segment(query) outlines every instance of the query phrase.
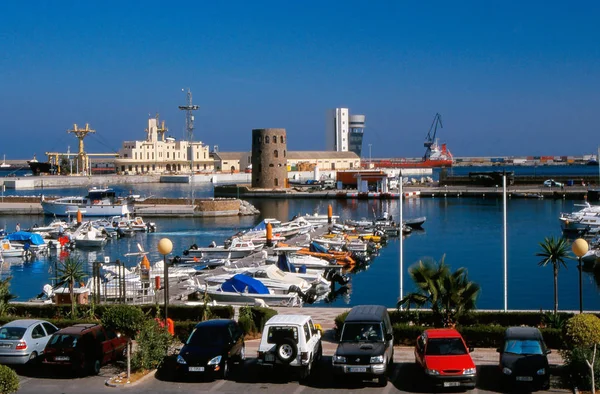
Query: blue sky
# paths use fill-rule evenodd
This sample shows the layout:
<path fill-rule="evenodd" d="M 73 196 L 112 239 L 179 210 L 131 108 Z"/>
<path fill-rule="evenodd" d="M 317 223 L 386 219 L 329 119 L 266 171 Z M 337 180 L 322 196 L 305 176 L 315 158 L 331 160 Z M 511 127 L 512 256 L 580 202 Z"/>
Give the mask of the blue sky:
<path fill-rule="evenodd" d="M 286 127 L 289 150 L 322 150 L 325 146 L 325 110 L 343 106 L 367 117 L 364 147 L 371 142 L 373 157 L 415 157 L 424 154 L 423 142 L 436 111 L 442 115 L 444 127 L 437 135 L 456 156 L 533 155 L 583 155 L 597 151 L 600 99 L 600 3 L 591 1 L 457 1 L 217 1 L 183 2 L 149 1 L 6 1 L 0 2 L 0 116 L 2 120 L 2 153 L 9 159 L 24 159 L 50 151 L 76 150 L 76 139 L 65 131 L 73 125 L 89 123 L 98 133 L 85 139 L 87 152 L 115 152 L 125 140 L 143 139 L 148 115 L 160 113 L 175 138 L 184 137 L 185 115 L 176 108 L 186 102 L 182 88 L 192 88 L 195 104 L 201 105 L 196 117 L 195 139 L 225 151 L 251 150 L 251 128 Z"/>

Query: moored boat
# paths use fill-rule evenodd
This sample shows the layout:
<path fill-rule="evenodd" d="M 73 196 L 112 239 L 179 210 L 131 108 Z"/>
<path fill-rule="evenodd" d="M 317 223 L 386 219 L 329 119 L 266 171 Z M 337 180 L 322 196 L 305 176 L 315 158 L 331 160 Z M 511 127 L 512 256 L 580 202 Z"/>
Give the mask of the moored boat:
<path fill-rule="evenodd" d="M 80 196 L 62 197 L 55 200 L 45 200 L 43 195 L 41 203 L 45 215 L 64 216 L 69 216 L 79 211 L 86 216 L 123 216 L 133 212 L 132 202 L 131 199 L 118 197 L 115 191 L 110 188 L 93 188 L 88 190 L 88 195 L 84 196 Z"/>

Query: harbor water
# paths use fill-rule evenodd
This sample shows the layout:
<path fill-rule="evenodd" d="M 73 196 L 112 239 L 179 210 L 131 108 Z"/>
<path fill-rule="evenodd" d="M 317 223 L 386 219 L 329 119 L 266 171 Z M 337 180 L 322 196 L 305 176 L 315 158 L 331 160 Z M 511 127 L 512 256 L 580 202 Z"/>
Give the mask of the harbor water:
<path fill-rule="evenodd" d="M 482 199 L 453 197 L 409 199 L 404 202 L 404 218 L 427 216 L 423 231 L 413 233 L 403 240 L 404 293 L 415 290 L 407 269 L 420 259 L 431 258 L 439 260 L 445 255 L 445 260 L 452 268 L 467 267 L 470 279 L 481 285 L 481 293 L 477 305 L 479 309 L 502 309 L 504 305 L 503 254 L 503 208 L 501 199 Z M 138 252 L 138 242 L 148 253 L 151 262 L 162 259 L 156 248 L 159 238 L 168 237 L 174 242 L 172 256 L 179 255 L 192 244 L 207 245 L 212 241 L 220 243 L 238 231 L 251 227 L 265 217 L 288 220 L 297 214 L 326 213 L 328 204 L 332 204 L 334 213 L 342 219 L 373 218 L 386 212 L 399 220 L 399 200 L 296 200 L 258 199 L 249 201 L 261 211 L 261 217 L 179 218 L 162 218 L 154 220 L 159 228 L 156 233 L 138 234 L 134 237 L 110 241 L 103 249 L 75 251 L 81 259 L 87 262 L 89 270 L 93 261 L 103 261 L 106 255 L 112 261 L 119 259 L 133 267 L 138 261 L 137 256 L 125 257 L 126 253 Z M 553 309 L 553 268 L 537 266 L 540 258 L 535 256 L 544 237 L 561 235 L 558 217 L 560 213 L 576 209 L 577 201 L 524 199 L 508 200 L 507 218 L 508 226 L 508 308 L 518 310 Z M 366 270 L 350 273 L 351 281 L 348 291 L 313 306 L 349 306 L 368 303 L 382 304 L 393 308 L 399 296 L 400 273 L 399 240 L 392 238 Z M 58 256 L 49 255 L 30 262 L 8 259 L 1 271 L 2 277 L 12 276 L 11 289 L 21 301 L 31 299 L 40 293 L 44 284 L 52 282 Z M 574 310 L 579 309 L 577 260 L 569 260 L 559 274 L 559 309 Z M 132 185 L 131 192 L 147 196 L 189 197 L 191 185 L 165 184 Z M 584 309 L 600 310 L 599 286 L 591 273 L 583 273 L 583 297 Z M 35 216 L 0 217 L 0 225 L 13 232 L 17 221 L 23 230 L 35 224 L 47 223 L 53 219 Z M 10 195 L 81 195 L 87 193 L 84 188 L 13 191 Z M 196 184 L 194 193 L 197 198 L 212 196 L 212 184 Z M 121 187 L 123 193 L 130 193 L 129 187 Z"/>

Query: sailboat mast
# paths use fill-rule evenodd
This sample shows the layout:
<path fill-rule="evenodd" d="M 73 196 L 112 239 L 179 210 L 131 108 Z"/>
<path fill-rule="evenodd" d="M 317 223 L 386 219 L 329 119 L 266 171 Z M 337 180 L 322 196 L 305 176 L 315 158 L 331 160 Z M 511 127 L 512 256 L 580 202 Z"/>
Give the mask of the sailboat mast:
<path fill-rule="evenodd" d="M 193 141 L 194 119 L 193 111 L 199 110 L 199 105 L 192 105 L 192 92 L 188 87 L 187 92 L 187 101 L 186 105 L 177 107 L 182 110 L 186 111 L 186 128 L 188 136 L 188 152 L 190 159 L 190 164 L 191 176 L 190 180 L 191 194 L 191 203 L 193 207 L 194 205 L 194 162 L 194 148 Z"/>

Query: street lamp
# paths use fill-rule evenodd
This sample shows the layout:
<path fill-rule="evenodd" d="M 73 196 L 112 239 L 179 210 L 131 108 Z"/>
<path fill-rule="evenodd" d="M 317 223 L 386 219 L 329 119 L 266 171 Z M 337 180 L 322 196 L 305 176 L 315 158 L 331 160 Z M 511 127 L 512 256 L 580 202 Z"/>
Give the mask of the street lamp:
<path fill-rule="evenodd" d="M 582 257 L 588 252 L 589 248 L 588 242 L 582 238 L 578 238 L 573 242 L 572 246 L 572 250 L 574 254 L 578 257 L 579 281 L 579 295 L 580 313 L 584 312 L 583 311 L 582 292 Z"/>
<path fill-rule="evenodd" d="M 163 238 L 159 240 L 157 247 L 160 254 L 163 255 L 164 271 L 164 311 L 165 325 L 168 317 L 168 307 L 169 291 L 168 268 L 166 256 L 172 251 L 173 247 L 172 241 L 167 238 Z"/>

